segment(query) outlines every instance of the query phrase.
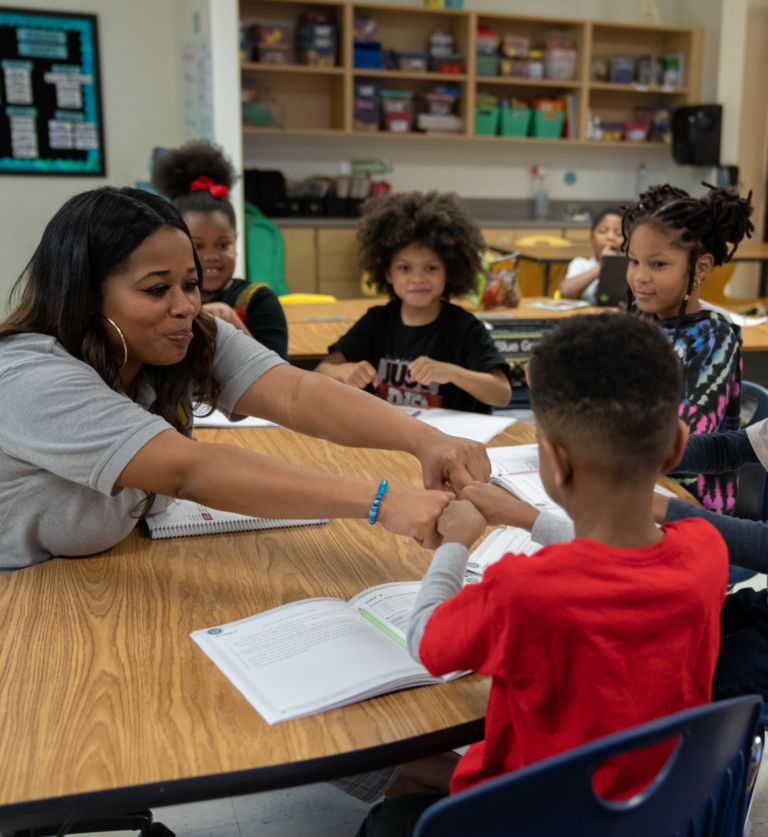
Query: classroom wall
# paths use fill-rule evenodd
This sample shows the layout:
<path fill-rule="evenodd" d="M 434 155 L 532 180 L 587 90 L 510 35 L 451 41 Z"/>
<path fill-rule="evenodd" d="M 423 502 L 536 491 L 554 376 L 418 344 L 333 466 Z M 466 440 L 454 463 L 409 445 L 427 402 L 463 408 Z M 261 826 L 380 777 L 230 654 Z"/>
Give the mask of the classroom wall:
<path fill-rule="evenodd" d="M 103 185 L 131 185 L 148 178 L 148 162 L 153 146 L 173 146 L 182 140 L 179 57 L 174 47 L 176 27 L 176 8 L 173 2 L 153 0 L 12 0 L 13 7 L 98 14 L 100 42 L 107 178 L 1 176 L 0 184 L 0 313 L 4 312 L 10 288 L 33 253 L 46 223 L 67 198 L 81 191 Z"/>
<path fill-rule="evenodd" d="M 668 149 L 654 147 L 609 149 L 574 148 L 564 155 L 561 148 L 541 145 L 512 144 L 508 146 L 487 144 L 480 147 L 471 141 L 426 142 L 422 139 L 387 139 L 340 137 L 288 137 L 251 134 L 245 138 L 243 150 L 245 167 L 280 168 L 290 177 L 299 178 L 315 174 L 337 174 L 340 159 L 379 157 L 391 160 L 394 169 L 389 179 L 395 189 L 451 189 L 466 197 L 525 198 L 531 194 L 530 166 L 543 165 L 547 170 L 547 188 L 551 197 L 575 202 L 584 199 L 627 200 L 634 195 L 638 164 L 645 163 L 649 171 L 649 183 L 669 181 L 700 195 L 700 180 L 710 177 L 710 170 L 675 166 Z M 465 0 L 465 9 L 612 21 L 635 22 L 641 0 L 516 0 L 512 10 L 510 0 Z M 702 101 L 714 101 L 717 94 L 721 20 L 724 0 L 658 0 L 663 24 L 706 29 Z M 576 173 L 576 184 L 568 186 L 563 178 L 568 171 Z M 403 0 L 410 5 L 422 6 L 422 0 Z"/>

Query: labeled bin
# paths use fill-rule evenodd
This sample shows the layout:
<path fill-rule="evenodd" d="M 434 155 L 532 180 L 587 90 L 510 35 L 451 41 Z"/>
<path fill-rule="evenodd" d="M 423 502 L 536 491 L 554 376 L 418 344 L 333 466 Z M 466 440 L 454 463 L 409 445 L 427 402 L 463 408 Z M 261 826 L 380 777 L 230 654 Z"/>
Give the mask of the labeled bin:
<path fill-rule="evenodd" d="M 475 107 L 475 135 L 480 136 L 495 136 L 498 132 L 499 126 L 500 108 L 485 108 Z"/>
<path fill-rule="evenodd" d="M 539 138 L 558 139 L 562 136 L 562 132 L 564 120 L 564 111 L 549 111 L 535 110 L 533 113 L 533 121 L 532 136 Z"/>
<path fill-rule="evenodd" d="M 530 108 L 502 108 L 500 114 L 500 132 L 502 136 L 511 137 L 525 137 L 529 134 L 532 116 L 532 112 Z"/>
<path fill-rule="evenodd" d="M 498 56 L 494 55 L 478 54 L 476 57 L 476 75 L 481 76 L 489 77 L 498 75 Z"/>

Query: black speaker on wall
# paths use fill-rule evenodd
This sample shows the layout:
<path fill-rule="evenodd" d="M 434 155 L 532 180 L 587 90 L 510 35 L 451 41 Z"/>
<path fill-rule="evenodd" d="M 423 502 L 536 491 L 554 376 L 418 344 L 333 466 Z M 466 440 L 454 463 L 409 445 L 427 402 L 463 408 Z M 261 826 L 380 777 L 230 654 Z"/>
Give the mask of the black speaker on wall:
<path fill-rule="evenodd" d="M 722 105 L 695 105 L 680 107 L 674 113 L 672 119 L 673 149 L 673 159 L 679 164 L 703 166 L 719 166 L 722 120 Z"/>

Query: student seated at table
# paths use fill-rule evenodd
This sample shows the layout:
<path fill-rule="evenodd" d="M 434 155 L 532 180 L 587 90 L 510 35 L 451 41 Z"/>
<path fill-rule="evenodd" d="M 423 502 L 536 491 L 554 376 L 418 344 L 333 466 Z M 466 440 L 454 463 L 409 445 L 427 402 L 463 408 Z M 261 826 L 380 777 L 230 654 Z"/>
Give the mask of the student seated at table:
<path fill-rule="evenodd" d="M 714 267 L 730 260 L 741 240 L 752 232 L 750 196 L 744 199 L 731 189 L 713 188 L 702 198 L 692 198 L 686 191 L 668 185 L 654 186 L 627 208 L 623 218 L 624 241 L 629 261 L 627 276 L 631 307 L 643 317 L 657 323 L 675 349 L 683 365 L 684 393 L 679 414 L 692 434 L 737 430 L 740 423 L 741 389 L 741 331 L 726 315 L 702 308 L 699 298 L 700 287 Z M 673 477 L 708 509 L 721 514 L 731 514 L 735 505 L 738 483 L 737 473 L 733 472 L 718 475 Z"/>
<path fill-rule="evenodd" d="M 324 377 L 292 367 L 256 341 L 201 308 L 202 268 L 182 216 L 166 199 L 139 189 L 103 187 L 71 197 L 49 222 L 27 269 L 15 287 L 21 298 L 0 329 L 0 573 L 41 563 L 57 556 L 84 556 L 107 550 L 128 535 L 159 494 L 251 516 L 306 519 L 345 517 L 364 518 L 432 547 L 439 543 L 435 522 L 450 497 L 443 491 L 410 491 L 383 480 L 380 485 L 345 475 L 312 471 L 232 445 L 194 442 L 194 405 L 219 408 L 229 417 L 258 416 L 303 434 L 350 446 L 407 451 L 420 461 L 425 487 L 456 491 L 474 479 L 490 479 L 490 465 L 484 445 L 445 435 L 383 402 Z"/>
<path fill-rule="evenodd" d="M 155 189 L 169 199 L 182 215 L 189 230 L 203 269 L 204 309 L 234 326 L 287 360 L 288 333 L 286 319 L 278 298 L 266 284 L 233 278 L 236 261 L 236 215 L 227 195 L 237 177 L 235 169 L 219 148 L 204 140 L 193 140 L 181 147 L 168 152 L 154 164 L 152 183 Z"/>
<path fill-rule="evenodd" d="M 590 240 L 594 255 L 588 258 L 578 257 L 569 262 L 565 277 L 559 286 L 562 298 L 581 299 L 595 306 L 602 256 L 620 254 L 623 241 L 622 222 L 622 210 L 615 208 L 608 208 L 599 213 L 591 227 Z"/>
<path fill-rule="evenodd" d="M 461 296 L 476 287 L 484 243 L 478 227 L 460 205 L 457 195 L 413 192 L 372 199 L 365 203 L 358 233 L 360 263 L 379 292 L 389 294 L 393 301 L 384 306 L 374 306 L 338 341 L 329 348 L 329 355 L 315 370 L 350 386 L 365 389 L 392 403 L 420 407 L 436 407 L 490 414 L 492 406 L 505 407 L 512 398 L 507 366 L 482 322 L 459 306 L 449 303 L 450 296 Z"/>
<path fill-rule="evenodd" d="M 698 518 L 655 527 L 652 508 L 654 480 L 679 461 L 688 435 L 677 414 L 681 378 L 678 360 L 664 337 L 646 322 L 611 314 L 570 318 L 535 346 L 530 364 L 530 389 L 539 442 L 541 476 L 548 493 L 572 518 L 577 540 L 547 547 L 532 556 L 508 554 L 487 570 L 480 584 L 463 586 L 470 548 L 489 523 L 502 525 L 514 519 L 519 501 L 495 486 L 469 485 L 437 521 L 443 540 L 422 583 L 408 626 L 408 651 L 434 675 L 468 669 L 493 677 L 485 723 L 485 740 L 472 745 L 454 769 L 451 794 L 606 735 L 709 701 L 719 642 L 719 616 L 726 590 L 729 565 L 725 545 L 713 527 Z M 609 760 L 598 768 L 593 779 L 596 792 L 609 799 L 630 799 L 660 771 L 675 743 L 664 743 Z M 440 796 L 422 792 L 387 800 L 371 810 L 359 835 L 409 835 L 419 815 Z M 510 833 L 514 833 L 514 810 L 509 810 Z"/>

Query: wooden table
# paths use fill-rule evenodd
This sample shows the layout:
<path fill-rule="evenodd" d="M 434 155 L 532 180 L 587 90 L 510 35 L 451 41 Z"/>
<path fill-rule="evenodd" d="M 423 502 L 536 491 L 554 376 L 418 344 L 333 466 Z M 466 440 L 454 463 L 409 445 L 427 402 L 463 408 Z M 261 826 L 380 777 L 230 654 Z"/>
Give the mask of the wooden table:
<path fill-rule="evenodd" d="M 371 306 L 386 304 L 390 299 L 386 297 L 341 300 L 334 303 L 292 304 L 283 306 L 288 325 L 288 355 L 293 360 L 319 360 L 326 356 L 328 347 L 343 336 L 352 326 Z M 594 313 L 605 309 L 589 308 L 580 308 L 560 312 L 528 307 L 533 303 L 553 301 L 544 296 L 523 298 L 518 308 L 499 308 L 481 313 L 483 317 L 504 316 L 512 315 L 514 319 L 547 319 L 564 317 L 579 313 Z M 479 313 L 465 300 L 453 300 L 473 313 Z"/>
<path fill-rule="evenodd" d="M 348 598 L 370 586 L 391 581 L 421 579 L 433 554 L 362 520 L 336 520 L 327 525 L 152 541 L 135 531 L 112 550 L 84 559 L 57 559 L 0 578 L 0 832 L 142 808 L 258 791 L 317 781 L 420 757 L 481 739 L 490 680 L 474 675 L 448 684 L 402 692 L 270 727 L 190 638 L 190 631 L 239 619 L 293 601 L 318 595 Z M 419 464 L 407 454 L 342 448 L 281 429 L 231 431 L 202 429 L 196 433 L 204 441 L 231 443 L 325 471 L 378 479 L 384 474 L 400 487 L 421 487 Z M 534 428 L 517 423 L 495 439 L 491 446 L 534 442 Z M 686 493 L 669 480 L 665 482 L 682 496 Z"/>

